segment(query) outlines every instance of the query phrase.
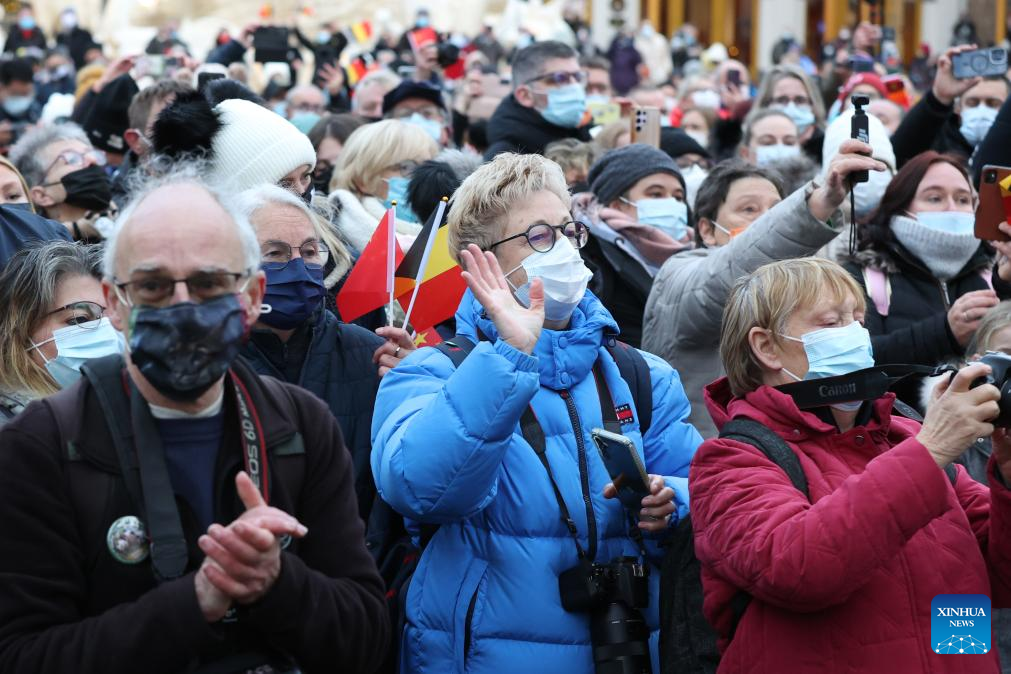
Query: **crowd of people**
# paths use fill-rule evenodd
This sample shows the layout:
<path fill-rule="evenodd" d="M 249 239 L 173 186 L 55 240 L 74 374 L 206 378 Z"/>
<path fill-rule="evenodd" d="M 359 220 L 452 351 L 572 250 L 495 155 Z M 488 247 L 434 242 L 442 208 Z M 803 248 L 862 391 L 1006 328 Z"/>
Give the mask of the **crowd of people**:
<path fill-rule="evenodd" d="M 968 18 L 958 24 L 952 46 L 904 65 L 880 28 L 863 22 L 826 41 L 818 58 L 788 35 L 777 44 L 768 70 L 738 61 L 688 23 L 666 37 L 645 21 L 598 49 L 581 15 L 567 12 L 554 40 L 525 29 L 507 45 L 490 22 L 477 35 L 435 31 L 424 8 L 405 31 L 273 20 L 220 34 L 203 55 L 181 39 L 174 21 L 161 26 L 143 54 L 109 54 L 66 8 L 49 36 L 22 2 L 0 58 L 0 576 L 0 672 L 634 672 L 1011 672 L 1011 405 L 1004 380 L 1011 355 L 1011 210 L 992 223 L 978 210 L 983 182 L 1011 174 L 1011 78 L 956 75 L 953 60 L 978 46 Z M 975 656 L 942 655 L 931 635 L 931 599 L 940 594 L 988 595 L 995 610 L 992 640 Z M 410 312 L 424 280 L 447 273 L 460 283 L 437 286 L 449 310 L 435 326 Z M 347 293 L 373 267 L 371 291 L 391 302 L 351 313 Z M 402 256 L 419 260 L 411 305 L 392 302 Z M 866 116 L 866 135 L 853 137 L 854 118 Z M 999 234 L 977 239 L 980 224 Z"/>

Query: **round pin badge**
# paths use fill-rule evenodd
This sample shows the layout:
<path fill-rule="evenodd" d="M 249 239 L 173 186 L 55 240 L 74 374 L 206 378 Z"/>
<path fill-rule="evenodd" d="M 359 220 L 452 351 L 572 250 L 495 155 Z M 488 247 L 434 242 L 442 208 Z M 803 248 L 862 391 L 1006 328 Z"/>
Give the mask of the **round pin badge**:
<path fill-rule="evenodd" d="M 149 556 L 150 547 L 145 527 L 141 521 L 135 516 L 124 516 L 114 521 L 107 532 L 107 546 L 112 556 L 118 561 L 125 564 L 136 564 L 142 562 Z"/>

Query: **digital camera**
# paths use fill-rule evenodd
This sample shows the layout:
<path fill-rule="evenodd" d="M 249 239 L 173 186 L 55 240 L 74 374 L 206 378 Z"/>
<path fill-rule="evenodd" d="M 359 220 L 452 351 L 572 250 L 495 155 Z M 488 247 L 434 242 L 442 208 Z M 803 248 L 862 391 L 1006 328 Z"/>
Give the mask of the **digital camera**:
<path fill-rule="evenodd" d="M 648 641 L 649 633 L 640 609 L 647 607 L 649 600 L 649 569 L 633 557 L 617 557 L 607 564 L 592 563 L 586 560 L 559 575 L 559 585 L 563 609 L 572 612 L 585 612 L 590 614 L 591 637 L 596 674 L 652 674 Z"/>
<path fill-rule="evenodd" d="M 998 402 L 1000 412 L 997 418 L 991 421 L 994 426 L 1004 428 L 1011 427 L 1011 356 L 1000 352 L 987 351 L 982 357 L 979 362 L 989 365 L 991 369 L 991 373 L 985 377 L 979 378 L 972 383 L 971 388 L 984 384 L 991 384 L 998 388 L 1001 396 Z"/>

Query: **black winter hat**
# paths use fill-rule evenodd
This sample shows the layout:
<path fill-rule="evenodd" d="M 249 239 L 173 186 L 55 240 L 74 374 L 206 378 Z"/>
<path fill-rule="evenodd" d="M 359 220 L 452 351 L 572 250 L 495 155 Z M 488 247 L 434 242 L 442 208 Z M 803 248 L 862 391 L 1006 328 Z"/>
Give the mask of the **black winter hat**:
<path fill-rule="evenodd" d="M 608 151 L 593 164 L 588 174 L 588 180 L 591 191 L 595 196 L 598 203 L 606 205 L 618 198 L 643 178 L 658 173 L 665 173 L 676 177 L 684 188 L 684 181 L 679 172 L 677 166 L 669 156 L 657 148 L 643 144 L 633 144 Z"/>
<path fill-rule="evenodd" d="M 446 106 L 441 89 L 427 82 L 411 81 L 404 81 L 384 96 L 382 110 L 384 115 L 388 114 L 396 105 L 405 100 L 413 98 L 418 98 L 430 101 L 445 112 Z"/>
<path fill-rule="evenodd" d="M 675 159 L 685 154 L 698 154 L 709 159 L 710 155 L 709 152 L 690 136 L 681 129 L 670 127 L 661 129 L 660 149 L 673 159 Z"/>
<path fill-rule="evenodd" d="M 128 149 L 123 134 L 129 127 L 128 109 L 134 97 L 140 90 L 130 74 L 124 74 L 115 79 L 96 94 L 88 112 L 81 125 L 93 146 L 108 152 L 125 153 Z"/>

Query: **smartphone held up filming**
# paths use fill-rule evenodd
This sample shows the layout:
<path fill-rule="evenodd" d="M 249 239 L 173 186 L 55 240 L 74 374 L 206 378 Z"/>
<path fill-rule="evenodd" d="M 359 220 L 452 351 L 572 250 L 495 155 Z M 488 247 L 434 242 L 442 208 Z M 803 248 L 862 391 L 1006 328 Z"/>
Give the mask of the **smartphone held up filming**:
<path fill-rule="evenodd" d="M 650 494 L 648 475 L 640 458 L 635 444 L 627 437 L 598 428 L 593 428 L 591 435 L 614 486 L 617 491 L 617 497 L 624 507 L 636 514 L 641 508 L 642 499 Z"/>

